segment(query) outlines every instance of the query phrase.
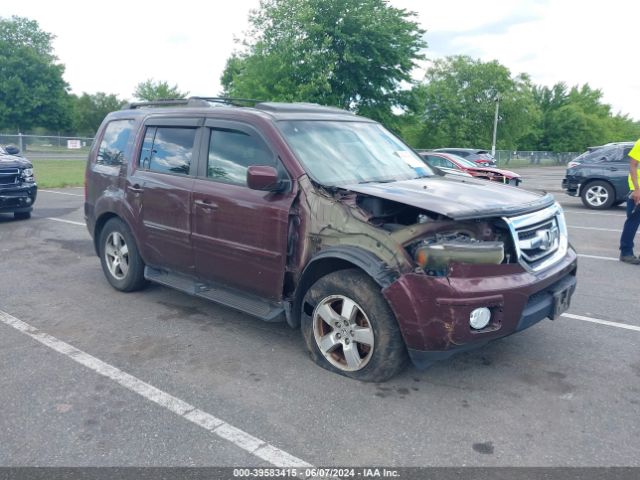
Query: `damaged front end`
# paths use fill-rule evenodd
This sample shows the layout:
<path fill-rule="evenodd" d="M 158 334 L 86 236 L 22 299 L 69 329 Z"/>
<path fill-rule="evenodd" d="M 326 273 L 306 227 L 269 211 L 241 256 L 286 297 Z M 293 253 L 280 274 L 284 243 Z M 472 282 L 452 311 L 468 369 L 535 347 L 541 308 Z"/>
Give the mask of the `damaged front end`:
<path fill-rule="evenodd" d="M 565 293 L 565 309 L 575 286 L 576 255 L 568 245 L 562 210 L 546 198 L 537 196 L 529 206 L 517 205 L 510 209 L 504 206 L 494 206 L 473 216 L 467 209 L 456 216 L 425 208 L 428 203 L 423 200 L 405 203 L 348 188 L 329 190 L 318 188 L 306 178 L 302 178 L 297 208 L 306 211 L 299 215 L 303 235 L 299 236 L 293 263 L 300 265 L 314 264 L 314 260 L 345 249 L 363 252 L 374 261 L 360 266 L 377 281 L 397 320 L 409 352 L 415 364 L 422 367 L 459 351 L 478 346 L 528 327 L 547 317 L 555 318 L 560 312 L 556 296 Z M 479 327 L 472 319 L 487 318 Z M 392 183 L 390 188 L 402 188 Z M 435 205 L 443 205 L 439 198 Z M 375 269 L 369 265 L 377 262 Z"/>

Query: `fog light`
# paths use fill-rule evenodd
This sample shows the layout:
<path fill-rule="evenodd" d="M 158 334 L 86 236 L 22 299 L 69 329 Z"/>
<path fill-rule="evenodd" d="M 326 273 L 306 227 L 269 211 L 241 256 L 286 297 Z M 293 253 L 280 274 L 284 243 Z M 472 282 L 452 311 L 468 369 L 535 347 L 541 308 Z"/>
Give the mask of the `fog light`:
<path fill-rule="evenodd" d="M 489 309 L 485 307 L 481 307 L 473 310 L 470 315 L 470 326 L 474 329 L 479 330 L 485 328 L 488 324 L 491 318 L 491 313 Z"/>

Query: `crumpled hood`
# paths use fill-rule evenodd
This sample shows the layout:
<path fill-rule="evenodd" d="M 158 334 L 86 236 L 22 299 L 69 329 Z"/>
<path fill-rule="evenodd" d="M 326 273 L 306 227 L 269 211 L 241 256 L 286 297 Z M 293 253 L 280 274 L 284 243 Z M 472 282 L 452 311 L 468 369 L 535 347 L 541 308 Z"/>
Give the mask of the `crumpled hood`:
<path fill-rule="evenodd" d="M 501 169 L 489 167 L 470 167 L 467 169 L 476 172 L 487 172 L 495 174 L 504 176 L 508 178 L 520 178 L 520 175 L 512 171 Z"/>
<path fill-rule="evenodd" d="M 446 216 L 454 220 L 462 220 L 491 217 L 519 215 L 539 210 L 553 204 L 554 200 L 553 196 L 546 193 L 540 194 L 495 182 L 470 178 L 457 178 L 453 176 L 439 177 L 432 177 L 388 183 L 373 183 L 348 185 L 340 187 L 353 192 L 397 202 Z"/>
<path fill-rule="evenodd" d="M 25 158 L 20 156 L 10 155 L 0 155 L 0 168 L 32 168 L 31 162 Z"/>

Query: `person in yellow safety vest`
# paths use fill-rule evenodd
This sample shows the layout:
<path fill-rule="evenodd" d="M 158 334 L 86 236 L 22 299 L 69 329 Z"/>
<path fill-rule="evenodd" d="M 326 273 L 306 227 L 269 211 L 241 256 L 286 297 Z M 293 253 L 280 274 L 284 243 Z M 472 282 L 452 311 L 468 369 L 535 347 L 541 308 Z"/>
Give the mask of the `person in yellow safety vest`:
<path fill-rule="evenodd" d="M 639 184 L 640 174 L 640 138 L 635 144 L 629 153 L 630 161 L 630 166 L 629 183 L 630 193 L 627 202 L 627 218 L 624 225 L 620 241 L 620 261 L 636 265 L 640 264 L 640 259 L 634 255 L 634 238 L 640 225 L 640 188 Z"/>

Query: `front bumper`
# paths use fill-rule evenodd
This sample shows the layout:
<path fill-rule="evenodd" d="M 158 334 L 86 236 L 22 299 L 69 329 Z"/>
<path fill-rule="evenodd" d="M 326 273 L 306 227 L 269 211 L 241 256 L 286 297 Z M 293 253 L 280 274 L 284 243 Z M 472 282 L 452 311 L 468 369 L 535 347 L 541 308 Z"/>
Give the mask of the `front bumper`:
<path fill-rule="evenodd" d="M 577 180 L 570 178 L 565 177 L 562 181 L 562 186 L 563 190 L 565 190 L 568 195 L 573 196 L 579 196 L 580 184 Z"/>
<path fill-rule="evenodd" d="M 37 186 L 35 183 L 20 186 L 0 188 L 0 213 L 27 212 L 31 211 L 35 202 L 37 194 Z"/>
<path fill-rule="evenodd" d="M 536 273 L 525 271 L 519 264 L 507 264 L 490 266 L 472 265 L 462 265 L 452 268 L 449 277 L 432 277 L 422 274 L 412 273 L 404 275 L 382 291 L 396 317 L 413 363 L 418 367 L 426 367 L 435 361 L 445 359 L 456 353 L 479 347 L 493 340 L 504 337 L 525 329 L 548 317 L 557 317 L 562 311 L 554 311 L 558 304 L 557 297 L 562 293 L 561 307 L 567 308 L 575 288 L 577 264 L 575 251 L 570 247 L 565 257 L 549 269 Z M 472 330 L 469 324 L 469 316 L 472 310 L 481 307 L 488 307 L 492 313 L 490 323 L 483 330 Z"/>

